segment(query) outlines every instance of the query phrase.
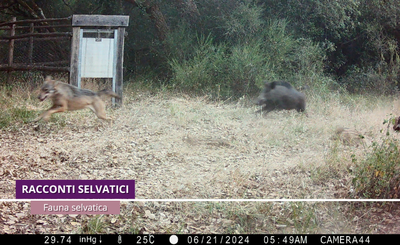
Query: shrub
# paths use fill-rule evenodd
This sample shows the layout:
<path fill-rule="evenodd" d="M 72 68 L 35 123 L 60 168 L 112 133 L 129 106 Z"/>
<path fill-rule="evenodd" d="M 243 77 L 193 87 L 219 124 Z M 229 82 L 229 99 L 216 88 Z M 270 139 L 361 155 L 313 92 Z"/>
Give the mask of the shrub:
<path fill-rule="evenodd" d="M 366 158 L 358 163 L 356 158 L 353 155 L 353 161 L 356 165 L 354 172 L 355 176 L 353 179 L 353 183 L 355 190 L 355 194 L 362 198 L 398 198 L 399 194 L 400 172 L 400 157 L 399 148 L 400 142 L 389 134 L 383 138 L 382 143 L 374 142 L 371 146 L 371 151 L 367 153 Z"/>
<path fill-rule="evenodd" d="M 237 38 L 234 43 L 226 42 L 216 42 L 211 35 L 196 35 L 196 42 L 193 42 L 193 36 L 187 35 L 191 37 L 186 40 L 179 40 L 187 43 L 181 45 L 182 49 L 187 49 L 190 45 L 191 51 L 181 50 L 177 51 L 176 42 L 169 40 L 173 48 L 169 58 L 169 64 L 173 75 L 171 81 L 173 87 L 193 93 L 205 93 L 217 98 L 236 98 L 257 93 L 262 87 L 265 80 L 269 81 L 285 79 L 296 85 L 307 85 L 317 87 L 324 81 L 332 81 L 323 77 L 323 64 L 325 57 L 323 48 L 307 39 L 294 39 L 290 34 L 286 33 L 286 20 L 277 20 L 267 22 L 261 34 L 251 37 L 247 36 L 241 40 Z M 188 34 L 188 31 L 176 30 L 179 32 Z"/>
<path fill-rule="evenodd" d="M 36 115 L 36 112 L 28 109 L 24 107 L 20 108 L 16 107 L 15 108 L 11 108 L 2 112 L 0 115 L 0 128 L 5 128 L 17 122 L 27 123 L 34 119 Z"/>

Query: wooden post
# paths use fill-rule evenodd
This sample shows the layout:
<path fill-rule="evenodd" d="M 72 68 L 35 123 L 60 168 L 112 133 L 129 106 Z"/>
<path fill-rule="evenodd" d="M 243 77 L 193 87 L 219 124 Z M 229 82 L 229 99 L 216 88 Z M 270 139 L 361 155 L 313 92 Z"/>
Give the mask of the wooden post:
<path fill-rule="evenodd" d="M 120 99 L 116 98 L 115 101 L 117 105 L 121 105 L 122 103 L 123 89 L 123 64 L 124 44 L 125 28 L 121 27 L 118 27 L 117 45 L 116 56 L 116 72 L 115 76 L 116 82 L 115 92 L 120 96 Z"/>
<path fill-rule="evenodd" d="M 78 86 L 79 57 L 80 37 L 80 27 L 73 27 L 73 35 L 71 45 L 71 53 L 70 72 L 70 79 L 69 83 L 75 86 Z"/>
<path fill-rule="evenodd" d="M 12 24 L 10 28 L 10 34 L 9 49 L 8 62 L 8 66 L 11 68 L 13 64 L 14 48 L 14 41 L 13 37 L 15 34 L 15 24 Z M 7 75 L 7 84 L 10 85 L 11 85 L 11 72 L 12 71 L 8 70 Z M 16 21 L 16 17 L 12 17 L 12 20 L 13 22 Z"/>
<path fill-rule="evenodd" d="M 29 43 L 28 58 L 28 64 L 31 65 L 33 60 L 33 37 L 32 35 L 29 39 Z M 30 23 L 30 34 L 33 34 L 34 32 L 34 23 Z"/>

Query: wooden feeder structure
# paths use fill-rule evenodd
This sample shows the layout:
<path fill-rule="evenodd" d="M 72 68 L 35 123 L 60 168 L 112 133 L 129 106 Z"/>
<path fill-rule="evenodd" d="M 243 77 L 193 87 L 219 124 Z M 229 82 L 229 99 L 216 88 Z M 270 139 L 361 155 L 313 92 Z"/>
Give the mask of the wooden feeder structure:
<path fill-rule="evenodd" d="M 81 78 L 112 78 L 112 90 L 120 96 L 120 99 L 113 97 L 113 104 L 122 104 L 123 74 L 123 63 L 124 43 L 125 29 L 129 23 L 129 16 L 105 15 L 72 15 L 72 34 L 70 72 L 70 83 L 80 88 L 81 86 Z"/>

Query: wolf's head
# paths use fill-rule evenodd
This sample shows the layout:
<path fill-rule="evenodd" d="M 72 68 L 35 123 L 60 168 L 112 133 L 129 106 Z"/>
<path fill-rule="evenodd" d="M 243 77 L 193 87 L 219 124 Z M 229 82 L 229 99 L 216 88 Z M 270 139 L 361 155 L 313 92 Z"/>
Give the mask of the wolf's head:
<path fill-rule="evenodd" d="M 40 90 L 40 94 L 39 94 L 38 98 L 40 101 L 44 101 L 46 98 L 51 97 L 56 93 L 55 82 L 50 76 L 47 76 L 45 79 L 44 83 L 41 88 Z"/>

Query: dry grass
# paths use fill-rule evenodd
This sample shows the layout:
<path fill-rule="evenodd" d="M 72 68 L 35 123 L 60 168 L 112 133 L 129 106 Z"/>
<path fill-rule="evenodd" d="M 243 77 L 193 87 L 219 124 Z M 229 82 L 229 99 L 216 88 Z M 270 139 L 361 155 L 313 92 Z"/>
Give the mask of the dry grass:
<path fill-rule="evenodd" d="M 115 119 L 113 123 L 100 122 L 90 110 L 71 112 L 55 115 L 49 123 L 26 124 L 17 120 L 1 131 L 0 162 L 0 174 L 4 188 L 0 198 L 14 198 L 15 179 L 136 179 L 136 197 L 140 199 L 238 199 L 347 198 L 352 190 L 352 156 L 362 156 L 372 140 L 378 140 L 381 136 L 380 130 L 386 130 L 387 126 L 382 124 L 384 120 L 396 115 L 400 106 L 398 98 L 383 98 L 330 94 L 323 96 L 308 93 L 307 115 L 291 111 L 273 112 L 263 117 L 254 113 L 258 109 L 245 98 L 237 102 L 210 101 L 205 97 L 193 97 L 162 92 L 156 94 L 131 88 L 124 92 L 124 105 L 120 108 L 106 110 Z M 143 222 L 154 221 L 146 231 L 194 233 L 227 232 L 312 232 L 328 232 L 331 228 L 338 233 L 354 232 L 354 225 L 359 231 L 380 232 L 382 228 L 369 230 L 360 223 L 355 224 L 344 212 L 354 212 L 341 204 L 323 203 L 196 203 L 133 204 L 127 203 L 122 212 L 131 212 L 130 220 L 124 220 L 120 228 L 127 232 L 138 232 L 145 226 Z M 11 100 L 1 91 L 0 98 L 4 102 L 2 110 L 20 107 L 38 113 L 50 106 L 49 102 L 39 103 L 33 94 L 20 91 Z M 338 127 L 345 127 L 356 131 L 365 136 L 360 145 L 332 139 Z M 178 221 L 167 226 L 158 226 L 171 217 L 178 217 Z M 87 232 L 72 226 L 65 231 Z M 146 217 L 145 209 L 151 211 L 158 219 L 151 219 L 148 212 Z M 118 223 L 110 217 L 107 222 Z M 102 232 L 107 232 L 109 228 L 101 228 Z"/>
<path fill-rule="evenodd" d="M 329 202 L 152 202 L 121 202 L 121 215 L 30 215 L 30 203 L 18 202 L 0 202 L 1 214 L 0 230 L 4 233 L 35 234 L 61 234 L 65 233 L 70 234 L 82 233 L 91 234 L 161 234 L 259 234 L 356 234 L 399 234 L 400 214 L 398 203 L 373 204 L 363 203 Z"/>

